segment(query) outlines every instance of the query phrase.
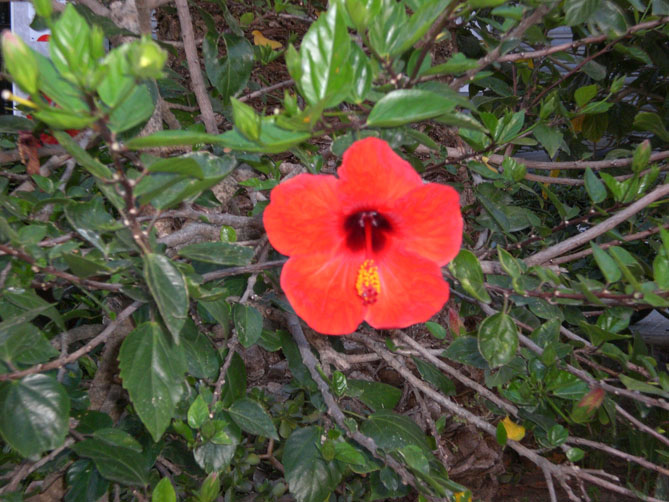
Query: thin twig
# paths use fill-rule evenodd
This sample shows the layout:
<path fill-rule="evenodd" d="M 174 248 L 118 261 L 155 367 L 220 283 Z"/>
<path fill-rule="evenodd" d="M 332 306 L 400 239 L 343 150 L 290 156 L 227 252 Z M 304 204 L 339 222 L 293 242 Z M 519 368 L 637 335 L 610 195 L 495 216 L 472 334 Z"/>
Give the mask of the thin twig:
<path fill-rule="evenodd" d="M 22 378 L 29 375 L 56 369 L 75 361 L 92 350 L 100 344 L 105 342 L 118 326 L 122 322 L 134 313 L 143 303 L 135 301 L 118 314 L 115 320 L 109 323 L 101 333 L 85 345 L 76 351 L 66 356 L 47 363 L 42 363 L 23 370 L 4 374 L 0 374 L 0 381 L 3 381 Z"/>
<path fill-rule="evenodd" d="M 332 395 L 328 385 L 323 379 L 317 368 L 318 363 L 304 334 L 299 320 L 295 314 L 286 312 L 287 325 L 298 347 L 304 363 L 307 367 L 320 392 L 327 407 L 329 416 L 333 419 L 340 429 L 346 433 L 349 437 L 364 447 L 375 457 L 382 461 L 398 474 L 404 483 L 412 486 L 418 490 L 415 479 L 406 468 L 390 456 L 385 456 L 381 454 L 373 439 L 356 430 L 352 431 L 346 426 L 345 416 Z"/>
<path fill-rule="evenodd" d="M 586 160 L 556 162 L 544 161 L 534 161 L 518 157 L 513 157 L 513 160 L 523 164 L 529 169 L 546 170 L 552 171 L 555 170 L 584 170 L 588 168 L 595 170 L 624 167 L 632 165 L 633 161 L 633 157 L 594 161 Z M 649 159 L 649 164 L 669 158 L 669 150 L 652 153 Z M 495 165 L 501 165 L 505 158 L 505 155 L 491 154 L 487 159 L 488 162 Z"/>
<path fill-rule="evenodd" d="M 657 200 L 669 195 L 669 183 L 659 186 L 649 193 L 629 206 L 609 218 L 585 231 L 532 255 L 523 261 L 529 266 L 538 265 L 548 262 L 552 263 L 552 259 L 557 257 L 590 241 L 614 228 L 621 223 L 625 221 Z"/>
<path fill-rule="evenodd" d="M 244 102 L 262 96 L 267 93 L 272 91 L 284 88 L 294 85 L 294 81 L 291 79 L 289 79 L 266 87 L 250 93 L 240 97 L 238 100 Z"/>
<path fill-rule="evenodd" d="M 232 267 L 224 269 L 206 273 L 202 275 L 204 282 L 206 282 L 232 276 L 248 273 L 254 273 L 258 271 L 264 270 L 280 266 L 286 263 L 287 259 L 280 259 L 278 260 L 271 261 L 236 267 Z"/>
<path fill-rule="evenodd" d="M 236 352 L 237 342 L 236 334 L 233 334 L 229 339 L 227 343 L 228 353 L 223 365 L 220 370 L 215 386 L 211 401 L 209 418 L 213 419 L 215 412 L 215 403 L 221 398 L 222 388 L 226 380 L 227 372 L 231 364 L 233 356 Z"/>

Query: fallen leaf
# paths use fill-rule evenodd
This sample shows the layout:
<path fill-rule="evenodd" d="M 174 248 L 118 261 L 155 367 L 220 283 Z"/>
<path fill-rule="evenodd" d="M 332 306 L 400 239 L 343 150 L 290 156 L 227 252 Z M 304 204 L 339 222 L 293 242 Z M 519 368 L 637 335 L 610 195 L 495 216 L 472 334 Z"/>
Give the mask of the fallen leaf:
<path fill-rule="evenodd" d="M 507 438 L 511 440 L 518 441 L 522 440 L 525 435 L 525 428 L 522 426 L 515 423 L 507 416 L 501 421 L 505 429 L 507 434 Z"/>
<path fill-rule="evenodd" d="M 259 46 L 268 46 L 274 49 L 279 49 L 283 47 L 283 46 L 280 42 L 266 38 L 259 30 L 253 30 L 252 33 L 253 37 L 254 45 Z"/>

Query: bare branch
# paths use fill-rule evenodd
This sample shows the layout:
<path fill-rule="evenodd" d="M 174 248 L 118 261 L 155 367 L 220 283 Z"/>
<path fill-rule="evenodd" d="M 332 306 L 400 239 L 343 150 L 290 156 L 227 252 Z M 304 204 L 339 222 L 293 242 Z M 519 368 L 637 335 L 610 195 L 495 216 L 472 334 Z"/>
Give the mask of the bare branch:
<path fill-rule="evenodd" d="M 187 62 L 191 78 L 192 88 L 195 94 L 206 130 L 210 134 L 218 134 L 218 130 L 216 121 L 211 102 L 209 98 L 202 73 L 195 43 L 192 20 L 188 6 L 187 0 L 175 0 L 178 15 L 180 22 Z"/>
<path fill-rule="evenodd" d="M 633 157 L 615 159 L 594 161 L 584 160 L 559 162 L 543 161 L 534 161 L 517 157 L 513 157 L 514 160 L 525 165 L 528 169 L 547 170 L 584 170 L 588 168 L 595 170 L 611 168 L 626 167 L 632 165 L 633 161 Z M 657 162 L 669 158 L 669 151 L 654 152 L 650 157 L 649 163 Z M 486 158 L 488 162 L 495 165 L 501 165 L 506 156 L 493 154 Z"/>
<path fill-rule="evenodd" d="M 547 262 L 551 262 L 555 258 L 594 239 L 610 230 L 639 212 L 657 200 L 669 195 L 669 182 L 659 186 L 649 193 L 626 208 L 600 223 L 583 232 L 532 255 L 524 260 L 528 266 L 537 265 Z"/>

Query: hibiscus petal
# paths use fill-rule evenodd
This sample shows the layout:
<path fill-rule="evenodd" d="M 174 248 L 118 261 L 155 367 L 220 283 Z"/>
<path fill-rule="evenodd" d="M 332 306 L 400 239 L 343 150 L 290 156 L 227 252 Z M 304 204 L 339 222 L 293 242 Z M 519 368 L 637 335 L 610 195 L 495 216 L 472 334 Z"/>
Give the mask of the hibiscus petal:
<path fill-rule="evenodd" d="M 373 328 L 382 329 L 403 328 L 418 323 L 425 322 L 441 309 L 449 297 L 449 286 L 443 278 L 440 267 L 436 263 L 398 248 L 394 247 L 387 250 L 381 259 L 378 268 L 380 283 L 380 290 L 376 302 L 368 307 L 365 319 Z"/>
<path fill-rule="evenodd" d="M 460 209 L 459 195 L 453 187 L 434 183 L 429 183 L 411 191 L 397 203 L 392 212 L 392 216 L 397 228 L 396 238 L 399 246 L 408 251 L 415 253 L 436 263 L 441 266 L 451 261 L 458 253 L 461 246 L 463 226 L 463 221 Z"/>
<path fill-rule="evenodd" d="M 361 299 L 356 295 L 355 282 L 361 259 L 353 259 L 346 255 L 322 254 L 291 257 L 283 268 L 281 275 L 281 285 L 293 309 L 312 329 L 323 334 L 336 335 L 348 334 L 354 331 L 363 320 L 364 310 Z"/>
<path fill-rule="evenodd" d="M 400 198 L 412 190 L 422 185 L 422 181 L 420 177 L 410 164 L 397 155 L 385 141 L 372 137 L 355 142 L 344 154 L 342 164 L 338 171 L 338 175 L 341 182 L 340 190 L 347 209 L 372 208 L 382 211 L 389 207 L 396 199 Z"/>
<path fill-rule="evenodd" d="M 275 187 L 271 193 L 271 201 L 264 211 L 263 221 L 270 242 L 275 249 L 285 255 L 305 254 L 331 251 L 339 246 L 345 238 L 341 224 L 341 207 L 336 188 L 339 182 L 334 176 L 301 174 Z"/>

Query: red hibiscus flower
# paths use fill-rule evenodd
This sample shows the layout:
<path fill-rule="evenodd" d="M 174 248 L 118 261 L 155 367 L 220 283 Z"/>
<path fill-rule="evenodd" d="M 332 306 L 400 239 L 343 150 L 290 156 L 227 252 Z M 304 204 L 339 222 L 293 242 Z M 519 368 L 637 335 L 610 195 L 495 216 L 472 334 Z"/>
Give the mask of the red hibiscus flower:
<path fill-rule="evenodd" d="M 424 184 L 411 165 L 396 155 L 386 142 L 375 137 L 355 142 L 345 153 L 337 176 L 301 174 L 277 186 L 271 193 L 271 201 L 264 213 L 264 224 L 271 244 L 281 253 L 290 256 L 281 273 L 281 285 L 296 313 L 318 332 L 335 335 L 352 333 L 363 320 L 378 329 L 400 328 L 425 321 L 440 310 L 449 297 L 449 288 L 439 268 L 454 258 L 460 249 L 463 225 L 457 192 L 451 187 L 433 183 Z"/>

